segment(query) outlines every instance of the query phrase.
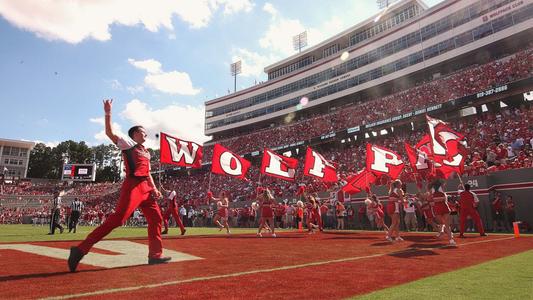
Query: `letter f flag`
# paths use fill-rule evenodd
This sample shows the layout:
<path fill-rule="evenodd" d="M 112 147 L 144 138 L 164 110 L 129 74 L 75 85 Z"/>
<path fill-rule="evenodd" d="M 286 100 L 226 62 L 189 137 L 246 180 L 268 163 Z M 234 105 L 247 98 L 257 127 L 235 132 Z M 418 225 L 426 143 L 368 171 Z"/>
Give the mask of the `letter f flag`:
<path fill-rule="evenodd" d="M 160 137 L 160 162 L 184 167 L 201 168 L 202 154 L 203 147 L 196 143 L 182 140 L 176 138 L 161 132 Z"/>
<path fill-rule="evenodd" d="M 336 166 L 332 163 L 325 159 L 322 155 L 308 147 L 307 148 L 306 157 L 305 161 L 304 170 L 304 175 L 316 177 L 325 182 L 337 182 Z"/>
<path fill-rule="evenodd" d="M 287 157 L 276 153 L 271 150 L 265 148 L 264 150 L 261 169 L 261 173 L 274 177 L 290 181 L 294 181 L 295 177 L 296 169 L 298 164 L 298 160 L 294 158 Z"/>
<path fill-rule="evenodd" d="M 241 179 L 246 180 L 245 176 L 247 172 L 251 165 L 251 163 L 238 155 L 231 152 L 220 144 L 215 144 L 213 152 L 212 165 L 212 173 L 232 176 Z"/>

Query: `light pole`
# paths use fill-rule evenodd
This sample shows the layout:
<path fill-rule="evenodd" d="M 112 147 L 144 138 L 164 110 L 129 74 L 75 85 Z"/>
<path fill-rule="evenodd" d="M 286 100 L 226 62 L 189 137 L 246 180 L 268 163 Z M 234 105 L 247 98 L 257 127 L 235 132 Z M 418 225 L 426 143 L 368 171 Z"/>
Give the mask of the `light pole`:
<path fill-rule="evenodd" d="M 294 50 L 298 50 L 299 54 L 300 53 L 302 48 L 306 46 L 307 46 L 307 32 L 305 31 L 297 35 L 293 36 L 293 46 Z"/>
<path fill-rule="evenodd" d="M 231 74 L 234 78 L 234 94 L 236 91 L 236 81 L 237 75 L 241 73 L 241 62 L 240 60 L 236 62 L 235 62 L 230 65 L 231 73 Z"/>

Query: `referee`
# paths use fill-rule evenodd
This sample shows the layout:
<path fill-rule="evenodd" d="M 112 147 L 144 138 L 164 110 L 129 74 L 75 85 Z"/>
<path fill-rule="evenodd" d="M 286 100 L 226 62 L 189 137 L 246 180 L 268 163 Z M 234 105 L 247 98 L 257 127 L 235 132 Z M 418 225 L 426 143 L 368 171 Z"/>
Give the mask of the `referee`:
<path fill-rule="evenodd" d="M 77 198 L 75 198 L 73 202 L 71 204 L 71 215 L 69 221 L 69 234 L 73 230 L 74 233 L 76 233 L 77 226 L 81 213 L 83 207 L 83 203 Z"/>
<path fill-rule="evenodd" d="M 64 229 L 59 223 L 60 218 L 61 198 L 59 195 L 60 194 L 58 190 L 57 189 L 54 193 L 54 198 L 53 198 L 51 214 L 50 219 L 50 230 L 49 235 L 54 235 L 55 233 L 55 229 L 58 228 L 60 229 L 60 233 L 63 233 Z"/>

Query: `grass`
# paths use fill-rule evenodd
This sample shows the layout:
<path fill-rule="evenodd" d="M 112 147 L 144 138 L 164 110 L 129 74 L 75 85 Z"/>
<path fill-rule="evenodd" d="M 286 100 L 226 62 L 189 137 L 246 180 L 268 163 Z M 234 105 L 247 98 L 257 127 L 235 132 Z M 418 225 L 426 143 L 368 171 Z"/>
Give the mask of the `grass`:
<path fill-rule="evenodd" d="M 49 228 L 47 225 L 43 226 L 21 225 L 0 225 L 0 243 L 9 242 L 26 242 L 49 241 L 62 241 L 83 240 L 92 231 L 97 227 L 79 226 L 76 233 L 67 233 L 68 229 L 61 235 L 57 229 L 55 235 L 47 235 Z M 105 239 L 120 238 L 147 238 L 147 229 L 142 227 L 119 227 L 112 231 Z M 188 227 L 185 235 L 210 235 L 225 234 L 225 230 L 221 232 L 216 228 L 196 227 Z M 230 228 L 231 232 L 235 234 L 254 233 L 258 232 L 256 228 Z M 179 236 L 180 232 L 179 228 L 170 228 L 168 236 Z M 276 231 L 288 231 L 279 229 Z"/>
<path fill-rule="evenodd" d="M 372 299 L 407 299 L 411 300 L 424 299 L 533 299 L 533 249 L 529 251 L 480 264 L 470 267 L 429 277 L 398 286 L 385 289 L 354 298 L 359 300 Z"/>
<path fill-rule="evenodd" d="M 72 233 L 67 233 L 68 229 L 62 234 L 57 230 L 55 235 L 46 235 L 49 231 L 48 225 L 42 226 L 35 226 L 24 224 L 26 225 L 0 225 L 0 243 L 11 242 L 26 242 L 49 241 L 63 241 L 82 240 L 97 227 L 83 226 L 79 226 L 76 234 Z M 144 227 L 119 227 L 112 231 L 105 239 L 120 238 L 147 238 L 147 229 Z M 210 235 L 225 234 L 225 231 L 220 232 L 217 228 L 195 227 L 188 227 L 186 235 Z M 256 228 L 231 228 L 231 232 L 237 234 L 249 234 L 258 232 Z M 170 228 L 168 236 L 180 236 L 179 228 Z M 426 232 L 410 232 L 410 234 L 429 234 Z M 348 232 L 363 232 L 360 230 L 345 230 Z M 282 232 L 291 230 L 276 229 L 276 231 Z M 468 235 L 478 235 L 474 233 L 465 233 Z M 520 234 L 526 236 L 533 236 L 532 234 Z M 506 235 L 504 234 L 498 233 L 498 235 Z"/>

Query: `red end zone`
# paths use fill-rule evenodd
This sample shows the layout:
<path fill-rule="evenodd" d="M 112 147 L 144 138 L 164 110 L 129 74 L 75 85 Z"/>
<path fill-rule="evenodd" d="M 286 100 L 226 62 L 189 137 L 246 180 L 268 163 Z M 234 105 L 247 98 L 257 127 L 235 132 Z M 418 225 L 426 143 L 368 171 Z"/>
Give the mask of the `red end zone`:
<path fill-rule="evenodd" d="M 190 298 L 283 298 L 287 297 L 340 298 L 361 294 L 425 277 L 533 249 L 533 238 L 515 238 L 508 236 L 471 237 L 457 240 L 458 248 L 448 248 L 444 240 L 434 240 L 433 235 L 419 234 L 406 235 L 404 242 L 392 244 L 385 242 L 382 233 L 350 233 L 334 232 L 313 235 L 294 233 L 282 233 L 276 238 L 258 238 L 253 235 L 215 236 L 191 236 L 164 240 L 165 249 L 185 253 L 202 259 L 189 260 L 154 266 L 143 265 L 113 268 L 109 269 L 82 264 L 78 273 L 68 273 L 66 257 L 55 258 L 1 247 L 14 244 L 0 244 L 0 294 L 0 298 L 37 298 L 61 296 L 103 297 L 107 296 L 136 298 L 157 297 Z M 74 242 L 44 242 L 30 244 L 55 249 L 68 249 Z M 99 250 L 98 253 L 106 255 L 121 255 L 108 250 Z M 143 244 L 147 254 L 146 240 L 129 240 L 137 244 Z"/>

